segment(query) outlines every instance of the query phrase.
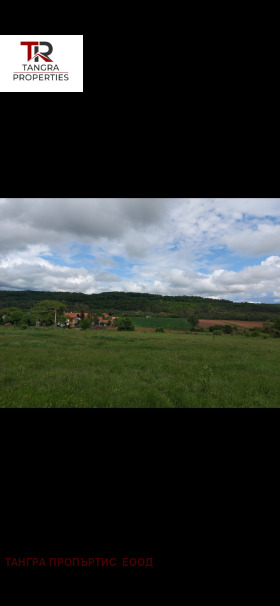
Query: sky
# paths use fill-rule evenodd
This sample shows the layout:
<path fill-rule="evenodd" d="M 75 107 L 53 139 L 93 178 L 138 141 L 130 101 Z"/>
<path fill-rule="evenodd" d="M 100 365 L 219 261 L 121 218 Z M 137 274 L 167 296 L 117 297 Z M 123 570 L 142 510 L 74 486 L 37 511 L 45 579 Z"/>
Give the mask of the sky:
<path fill-rule="evenodd" d="M 88 294 L 115 291 L 195 296 L 242 301 L 280 303 L 280 198 L 0 198 L 0 290 L 34 290 L 80 292 Z"/>

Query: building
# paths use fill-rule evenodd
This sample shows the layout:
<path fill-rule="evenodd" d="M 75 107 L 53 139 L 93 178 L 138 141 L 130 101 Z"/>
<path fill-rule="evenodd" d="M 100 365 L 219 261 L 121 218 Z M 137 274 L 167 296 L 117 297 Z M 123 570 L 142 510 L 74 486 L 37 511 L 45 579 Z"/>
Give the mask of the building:
<path fill-rule="evenodd" d="M 64 312 L 64 314 L 66 318 L 66 323 L 69 324 L 70 327 L 74 327 L 78 325 L 81 320 L 82 318 L 81 319 L 82 314 L 80 313 Z M 85 319 L 88 315 L 88 313 L 84 313 L 84 317 Z"/>
<path fill-rule="evenodd" d="M 70 328 L 77 326 L 81 320 L 82 313 L 80 311 L 79 313 L 75 312 L 64 312 L 64 315 L 66 319 L 66 323 Z M 116 317 L 111 317 L 106 313 L 105 313 L 101 315 L 103 316 L 97 316 L 99 326 L 103 326 L 102 325 L 106 326 L 110 323 L 111 327 L 117 319 Z M 91 313 L 91 317 L 93 318 L 94 314 L 93 312 L 86 312 L 85 314 L 84 312 L 84 318 L 88 317 L 90 313 Z"/>

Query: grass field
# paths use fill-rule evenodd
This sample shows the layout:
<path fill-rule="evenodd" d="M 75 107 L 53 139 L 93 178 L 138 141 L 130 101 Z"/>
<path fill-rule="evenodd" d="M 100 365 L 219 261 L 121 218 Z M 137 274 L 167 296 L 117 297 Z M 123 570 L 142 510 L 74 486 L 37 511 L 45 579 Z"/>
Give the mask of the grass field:
<path fill-rule="evenodd" d="M 136 328 L 154 328 L 161 327 L 165 330 L 186 331 L 192 329 L 187 319 L 183 318 L 163 318 L 155 317 L 151 318 L 139 317 L 131 317 L 132 322 Z"/>
<path fill-rule="evenodd" d="M 208 333 L 194 334 L 103 332 L 55 329 L 51 328 L 32 328 L 25 330 L 0 327 L 0 407 L 71 408 L 89 407 L 126 408 L 141 407 L 158 408 L 217 407 L 280 407 L 280 339 L 249 338 L 227 335 L 215 337 Z"/>

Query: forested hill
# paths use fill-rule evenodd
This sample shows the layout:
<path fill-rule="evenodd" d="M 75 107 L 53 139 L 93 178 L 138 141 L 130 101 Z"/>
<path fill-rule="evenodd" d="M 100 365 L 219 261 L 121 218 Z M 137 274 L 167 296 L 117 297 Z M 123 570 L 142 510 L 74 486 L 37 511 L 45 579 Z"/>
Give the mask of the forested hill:
<path fill-rule="evenodd" d="M 258 320 L 263 321 L 271 319 L 276 314 L 280 314 L 280 305 L 270 304 L 235 303 L 225 300 L 217 300 L 198 297 L 179 296 L 175 297 L 136 293 L 112 292 L 88 295 L 81 293 L 28 291 L 0 291 L 0 309 L 8 307 L 18 307 L 24 311 L 32 308 L 34 304 L 42 300 L 49 299 L 58 300 L 66 304 L 68 311 L 85 311 L 89 310 L 99 313 L 106 312 L 115 316 L 121 313 L 126 315 L 157 314 L 162 313 L 172 317 L 186 317 L 190 314 L 195 314 L 204 319 L 215 319 Z"/>

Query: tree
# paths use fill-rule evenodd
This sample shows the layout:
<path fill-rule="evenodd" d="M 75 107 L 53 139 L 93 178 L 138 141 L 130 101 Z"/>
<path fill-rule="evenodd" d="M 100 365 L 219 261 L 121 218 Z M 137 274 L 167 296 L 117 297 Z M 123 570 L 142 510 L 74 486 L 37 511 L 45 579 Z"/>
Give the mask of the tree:
<path fill-rule="evenodd" d="M 35 324 L 35 323 L 30 312 L 28 312 L 24 314 L 24 320 L 25 324 L 27 324 L 29 326 L 33 324 Z"/>
<path fill-rule="evenodd" d="M 48 326 L 49 325 L 55 324 L 55 314 L 58 316 L 64 312 L 66 308 L 66 304 L 53 300 L 44 300 L 35 304 L 31 310 L 31 314 L 35 322 L 40 321 L 44 323 Z"/>
<path fill-rule="evenodd" d="M 133 331 L 135 330 L 135 326 L 132 324 L 132 320 L 128 317 L 126 317 L 120 316 L 118 319 L 116 324 L 117 326 L 118 331 Z"/>
<path fill-rule="evenodd" d="M 274 326 L 273 327 L 272 333 L 275 338 L 279 338 L 280 336 L 280 318 L 278 317 L 276 317 L 273 321 Z"/>
<path fill-rule="evenodd" d="M 1 320 L 3 324 L 8 322 L 16 326 L 18 326 L 22 323 L 24 322 L 24 313 L 19 309 L 15 307 L 10 307 L 12 308 L 4 308 L 1 312 Z"/>
<path fill-rule="evenodd" d="M 198 324 L 199 320 L 199 316 L 196 314 L 194 313 L 189 316 L 188 317 L 189 322 L 191 325 L 192 329 L 194 329 Z"/>
<path fill-rule="evenodd" d="M 24 322 L 24 314 L 23 312 L 19 310 L 20 311 L 15 311 L 10 313 L 10 316 L 9 321 L 13 324 L 17 326 L 18 326 Z"/>
<path fill-rule="evenodd" d="M 268 321 L 264 323 L 264 333 L 266 333 L 272 336 L 272 337 L 279 338 L 280 336 L 280 318 L 276 317 L 271 321 Z"/>
<path fill-rule="evenodd" d="M 60 325 L 65 325 L 66 323 L 66 317 L 62 314 L 58 314 L 57 317 L 57 323 L 62 324 Z"/>

